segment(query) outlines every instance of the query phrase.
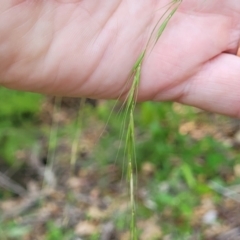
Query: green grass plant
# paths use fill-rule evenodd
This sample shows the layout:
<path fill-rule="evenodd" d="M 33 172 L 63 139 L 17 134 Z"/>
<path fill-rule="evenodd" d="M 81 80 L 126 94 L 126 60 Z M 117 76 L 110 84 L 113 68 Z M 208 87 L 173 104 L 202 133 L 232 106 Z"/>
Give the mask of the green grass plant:
<path fill-rule="evenodd" d="M 129 187 L 130 197 L 131 213 L 130 236 L 131 240 L 137 240 L 136 214 L 135 197 L 135 183 L 134 176 L 136 165 L 135 143 L 135 139 L 134 128 L 135 130 L 134 121 L 134 109 L 136 104 L 138 87 L 140 82 L 141 76 L 141 69 L 147 52 L 151 41 L 151 38 L 154 37 L 154 46 L 160 38 L 174 14 L 177 10 L 181 2 L 182 1 L 172 1 L 169 7 L 165 13 L 159 20 L 153 30 L 146 46 L 134 65 L 131 78 L 133 79 L 131 87 L 128 95 L 126 104 L 125 113 L 127 117 L 126 119 L 127 123 L 126 122 L 127 127 L 126 140 L 126 153 L 128 161 L 128 173 Z M 161 21 L 165 14 L 168 16 L 161 23 Z M 157 31 L 156 36 L 154 36 L 155 28 Z"/>

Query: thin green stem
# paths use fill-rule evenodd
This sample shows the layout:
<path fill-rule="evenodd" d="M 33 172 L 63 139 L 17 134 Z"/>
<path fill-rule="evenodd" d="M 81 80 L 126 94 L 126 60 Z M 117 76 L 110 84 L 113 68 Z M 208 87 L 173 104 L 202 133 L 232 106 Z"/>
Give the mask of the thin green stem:
<path fill-rule="evenodd" d="M 43 184 L 46 184 L 50 186 L 55 184 L 54 178 L 52 177 L 53 171 L 52 171 L 55 159 L 56 150 L 58 141 L 58 135 L 59 125 L 58 121 L 55 121 L 54 117 L 55 117 L 57 113 L 58 113 L 61 106 L 62 98 L 60 97 L 55 97 L 54 102 L 54 106 L 52 116 L 52 120 L 50 134 L 48 146 L 47 159 L 47 163 L 44 172 L 44 177 Z"/>
<path fill-rule="evenodd" d="M 85 98 L 81 98 L 80 101 L 77 117 L 75 129 L 76 129 L 73 139 L 73 141 L 71 147 L 71 157 L 70 162 L 72 167 L 75 167 L 77 159 L 78 152 L 79 148 L 79 139 L 81 132 L 83 123 L 82 120 L 83 119 L 82 116 L 83 115 L 81 111 L 85 108 L 84 107 L 86 100 Z"/>
<path fill-rule="evenodd" d="M 177 10 L 182 0 L 173 0 L 171 5 L 159 20 L 153 29 L 150 36 L 146 46 L 144 50 L 137 60 L 133 68 L 131 78 L 133 79 L 131 87 L 127 98 L 125 111 L 127 123 L 126 144 L 126 150 L 128 161 L 128 174 L 129 188 L 131 211 L 131 216 L 130 233 L 131 231 L 130 240 L 137 240 L 136 214 L 135 193 L 135 184 L 134 177 L 136 173 L 134 170 L 134 164 L 136 164 L 135 141 L 135 136 L 134 132 L 135 128 L 134 123 L 134 111 L 136 103 L 137 97 L 137 93 L 141 77 L 141 69 L 149 46 L 152 38 L 156 30 L 156 34 L 153 47 L 154 47 L 162 35 L 168 24 L 171 19 Z M 162 21 L 163 17 L 168 13 L 167 17 Z"/>

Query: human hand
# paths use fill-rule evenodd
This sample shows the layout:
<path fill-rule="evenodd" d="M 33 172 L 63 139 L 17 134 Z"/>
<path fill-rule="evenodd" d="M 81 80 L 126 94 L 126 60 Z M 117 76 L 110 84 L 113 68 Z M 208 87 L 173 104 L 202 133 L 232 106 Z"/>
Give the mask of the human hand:
<path fill-rule="evenodd" d="M 46 1 L 14 0 L 1 0 L 0 10 L 0 84 L 6 87 L 23 90 L 58 95 L 100 98 L 119 98 L 121 94 L 127 93 L 126 83 L 129 79 L 131 70 L 136 60 L 142 52 L 155 25 L 166 9 L 169 0 L 149 0 L 145 1 L 133 0 L 50 0 Z M 208 110 L 233 116 L 240 117 L 240 59 L 236 55 L 240 39 L 240 0 L 229 0 L 225 1 L 213 0 L 184 0 L 157 43 L 151 51 L 147 54 L 142 67 L 142 74 L 138 94 L 139 100 L 153 100 L 160 101 L 167 100 L 176 101 L 195 106 Z"/>

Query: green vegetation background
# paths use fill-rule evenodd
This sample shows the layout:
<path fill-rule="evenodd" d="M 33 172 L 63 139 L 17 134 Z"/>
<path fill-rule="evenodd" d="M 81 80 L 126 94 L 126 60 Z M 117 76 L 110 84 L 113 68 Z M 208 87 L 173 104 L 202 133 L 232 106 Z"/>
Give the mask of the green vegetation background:
<path fill-rule="evenodd" d="M 137 218 L 146 219 L 154 215 L 165 219 L 161 223 L 161 228 L 164 234 L 174 234 L 182 239 L 193 231 L 193 215 L 196 208 L 204 196 L 211 196 L 214 203 L 220 203 L 223 196 L 217 193 L 210 187 L 210 183 L 216 182 L 225 186 L 239 183 L 239 176 L 235 176 L 234 169 L 239 163 L 239 154 L 236 148 L 226 145 L 224 141 L 216 140 L 215 136 L 208 133 L 196 140 L 191 134 L 184 134 L 179 130 L 182 125 L 188 122 L 194 122 L 196 126 L 206 125 L 213 125 L 211 115 L 189 107 L 181 107 L 182 111 L 176 111 L 173 103 L 155 103 L 147 102 L 137 105 L 135 113 L 137 169 L 137 176 L 138 182 L 147 188 L 148 204 L 139 201 Z M 22 150 L 34 148 L 40 137 L 49 138 L 52 125 L 40 122 L 39 118 L 43 103 L 46 101 L 46 97 L 36 94 L 13 91 L 1 88 L 0 93 L 0 167 L 0 172 L 22 172 L 26 163 L 18 160 L 18 155 Z M 126 175 L 126 169 L 123 138 L 124 118 L 120 112 L 121 103 L 112 111 L 115 103 L 102 101 L 95 107 L 85 106 L 85 110 L 80 109 L 82 124 L 76 124 L 76 117 L 66 124 L 62 124 L 57 135 L 57 142 L 64 136 L 68 135 L 69 146 L 75 132 L 80 128 L 80 133 L 90 128 L 95 132 L 95 126 L 89 126 L 93 121 L 87 120 L 94 118 L 94 123 L 98 122 L 102 126 L 106 125 L 101 136 L 91 151 L 95 153 L 84 162 L 86 167 L 96 163 L 100 169 L 113 164 L 119 167 L 124 175 Z M 31 226 L 20 226 L 14 220 L 2 222 L 1 236 L 5 236 L 5 239 L 24 239 L 24 235 L 31 230 Z M 71 239 L 70 235 L 74 234 L 72 229 L 60 229 L 53 221 L 46 223 L 46 239 Z M 0 188 L 0 202 L 17 197 L 9 191 Z M 127 227 L 122 225 L 121 218 L 115 221 L 119 231 Z M 231 120 L 220 116 L 218 121 L 228 124 Z M 88 239 L 98 239 L 99 235 L 94 235 Z M 70 152 L 68 161 L 70 165 Z M 120 176 L 119 182 L 123 180 Z"/>

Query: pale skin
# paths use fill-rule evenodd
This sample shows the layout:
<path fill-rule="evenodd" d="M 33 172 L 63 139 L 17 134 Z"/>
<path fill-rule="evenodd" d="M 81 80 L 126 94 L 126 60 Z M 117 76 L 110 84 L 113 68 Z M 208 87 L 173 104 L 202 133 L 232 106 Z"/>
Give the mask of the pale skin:
<path fill-rule="evenodd" d="M 144 49 L 152 30 L 160 17 L 166 9 L 167 0 L 1 0 L 0 7 L 0 85 L 10 88 L 47 94 L 82 97 L 81 96 L 106 99 L 124 97 L 127 92 L 126 82 L 128 82 L 131 70 L 138 57 Z M 171 100 L 198 107 L 206 110 L 240 118 L 240 59 L 237 55 L 240 39 L 240 0 L 183 0 L 182 4 L 156 45 L 146 56 L 142 68 L 141 82 L 138 93 L 138 99 L 142 101 L 149 100 L 160 101 Z"/>

